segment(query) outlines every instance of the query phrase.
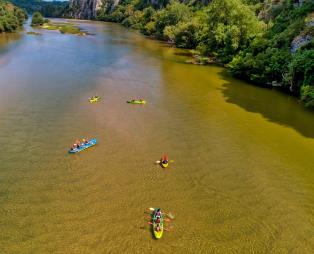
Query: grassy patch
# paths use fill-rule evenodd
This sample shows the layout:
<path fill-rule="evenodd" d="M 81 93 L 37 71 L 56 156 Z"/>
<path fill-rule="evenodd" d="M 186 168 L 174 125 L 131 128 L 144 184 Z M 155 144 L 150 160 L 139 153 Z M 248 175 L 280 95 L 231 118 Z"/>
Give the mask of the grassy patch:
<path fill-rule="evenodd" d="M 88 33 L 84 32 L 78 27 L 74 24 L 69 22 L 46 22 L 48 23 L 44 23 L 40 28 L 48 30 L 58 30 L 63 34 L 74 34 L 83 36 L 87 34 Z"/>
<path fill-rule="evenodd" d="M 80 28 L 70 25 L 66 25 L 64 26 L 63 26 L 59 29 L 61 33 L 77 34 L 81 34 L 81 32 Z"/>

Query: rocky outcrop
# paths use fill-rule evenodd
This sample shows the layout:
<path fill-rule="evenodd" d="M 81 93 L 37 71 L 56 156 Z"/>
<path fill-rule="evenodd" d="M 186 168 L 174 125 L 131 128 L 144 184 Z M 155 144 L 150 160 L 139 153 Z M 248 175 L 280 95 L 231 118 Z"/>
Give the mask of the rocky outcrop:
<path fill-rule="evenodd" d="M 101 0 L 70 0 L 69 3 L 69 16 L 73 18 L 82 19 L 94 19 L 96 16 L 97 12 L 103 5 L 103 1 Z"/>
<path fill-rule="evenodd" d="M 314 13 L 310 13 L 306 19 L 306 25 L 305 29 L 301 32 L 301 34 L 294 38 L 291 44 L 291 46 L 290 50 L 292 54 L 296 53 L 297 50 L 301 47 L 309 43 L 313 40 L 314 36 Z"/>
<path fill-rule="evenodd" d="M 69 5 L 68 16 L 73 18 L 82 19 L 95 19 L 97 15 L 97 11 L 103 8 L 105 12 L 109 12 L 113 10 L 116 6 L 120 4 L 121 0 L 69 0 Z M 143 0 L 143 5 L 150 5 L 156 8 L 161 8 L 168 4 L 171 0 Z M 191 5 L 206 5 L 212 0 L 180 0 L 180 2 Z"/>
<path fill-rule="evenodd" d="M 295 38 L 294 39 L 291 44 L 291 48 L 290 50 L 292 54 L 296 53 L 297 50 L 301 47 L 311 42 L 313 37 L 310 35 L 300 35 Z"/>

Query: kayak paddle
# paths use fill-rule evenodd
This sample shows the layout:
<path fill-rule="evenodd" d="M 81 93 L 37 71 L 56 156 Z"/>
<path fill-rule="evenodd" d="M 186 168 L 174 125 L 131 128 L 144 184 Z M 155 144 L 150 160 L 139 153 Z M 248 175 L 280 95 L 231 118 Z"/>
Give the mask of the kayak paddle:
<path fill-rule="evenodd" d="M 154 163 L 158 164 L 162 162 L 161 161 L 159 160 Z M 168 161 L 172 163 L 176 161 L 173 160 Z"/>

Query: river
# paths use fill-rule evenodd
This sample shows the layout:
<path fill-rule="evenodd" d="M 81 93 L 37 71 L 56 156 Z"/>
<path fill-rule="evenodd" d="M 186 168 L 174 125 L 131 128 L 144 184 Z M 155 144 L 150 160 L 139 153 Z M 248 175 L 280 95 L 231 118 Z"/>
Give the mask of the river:
<path fill-rule="evenodd" d="M 273 90 L 259 88 L 232 78 L 225 69 L 215 66 L 197 66 L 186 64 L 183 51 L 144 37 L 115 24 L 91 22 L 78 22 L 80 26 L 95 35 L 84 36 L 64 35 L 54 31 L 41 31 L 42 36 L 27 35 L 28 27 L 19 35 L 0 35 L 0 249 L 3 254 L 48 253 L 84 254 L 89 253 L 203 253 L 314 253 L 314 113 L 306 109 L 294 98 Z M 175 215 L 175 219 L 167 226 L 171 228 L 159 241 L 153 239 L 144 210 L 148 207 L 159 207 Z M 76 138 L 97 137 L 98 145 L 74 156 L 66 152 Z M 174 160 L 166 170 L 153 163 L 165 152 Z M 147 105 L 130 105 L 125 101 L 132 98 L 145 98 Z M 96 104 L 89 104 L 88 98 L 94 95 L 102 96 L 102 100 Z"/>

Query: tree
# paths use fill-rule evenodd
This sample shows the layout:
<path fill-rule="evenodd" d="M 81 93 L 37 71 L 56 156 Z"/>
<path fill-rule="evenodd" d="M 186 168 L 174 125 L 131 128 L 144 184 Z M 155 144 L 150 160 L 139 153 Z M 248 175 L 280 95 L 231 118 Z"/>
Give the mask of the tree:
<path fill-rule="evenodd" d="M 305 101 L 305 106 L 310 107 L 314 107 L 314 86 L 313 86 L 306 85 L 301 87 L 301 99 L 304 103 Z"/>
<path fill-rule="evenodd" d="M 296 53 L 291 62 L 289 66 L 289 75 L 291 78 L 292 89 L 298 91 L 301 87 L 302 86 L 310 86 L 314 89 L 314 60 L 313 62 L 314 56 L 314 49 L 310 50 L 300 50 Z"/>
<path fill-rule="evenodd" d="M 157 12 L 154 18 L 156 19 L 156 26 L 155 28 L 157 37 L 161 38 L 165 38 L 164 35 L 164 29 L 168 26 L 173 26 L 177 24 L 181 21 L 188 21 L 192 14 L 192 13 L 188 6 L 187 6 L 176 1 L 172 1 L 171 4 L 168 4 L 165 9 L 160 10 L 162 11 Z"/>
<path fill-rule="evenodd" d="M 32 21 L 31 25 L 34 26 L 40 26 L 44 24 L 45 22 L 44 18 L 43 17 L 40 12 L 35 12 L 32 17 Z"/>
<path fill-rule="evenodd" d="M 21 27 L 26 18 L 26 15 L 24 11 L 16 7 L 12 4 L 5 1 L 0 0 L 0 33 L 5 32 L 12 32 L 16 30 Z"/>
<path fill-rule="evenodd" d="M 242 48 L 246 47 L 258 34 L 264 32 L 265 25 L 263 22 L 258 20 L 254 12 L 248 5 L 243 4 L 241 0 L 213 0 L 211 4 L 205 10 L 207 15 L 208 31 L 207 38 L 206 40 L 210 51 L 215 52 L 215 51 L 219 54 L 221 58 L 226 58 L 226 61 L 230 61 L 233 55 Z"/>

